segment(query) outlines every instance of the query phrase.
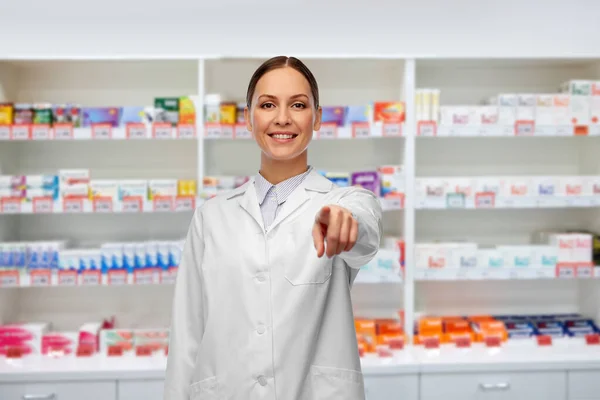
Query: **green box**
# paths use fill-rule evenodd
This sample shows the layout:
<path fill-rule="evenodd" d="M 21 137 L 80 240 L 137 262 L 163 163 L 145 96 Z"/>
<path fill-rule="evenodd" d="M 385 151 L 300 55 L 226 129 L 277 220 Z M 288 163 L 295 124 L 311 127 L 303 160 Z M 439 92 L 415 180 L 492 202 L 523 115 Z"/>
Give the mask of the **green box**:
<path fill-rule="evenodd" d="M 155 123 L 170 123 L 175 127 L 179 122 L 179 98 L 174 97 L 172 98 L 155 98 L 154 105 L 156 113 L 155 116 Z"/>

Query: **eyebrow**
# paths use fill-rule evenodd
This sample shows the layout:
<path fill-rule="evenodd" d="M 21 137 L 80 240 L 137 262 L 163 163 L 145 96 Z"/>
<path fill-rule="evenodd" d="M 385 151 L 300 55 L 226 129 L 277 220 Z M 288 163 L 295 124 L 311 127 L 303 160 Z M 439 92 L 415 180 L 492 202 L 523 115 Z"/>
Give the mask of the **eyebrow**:
<path fill-rule="evenodd" d="M 307 99 L 308 101 L 309 97 L 305 94 L 298 94 L 291 96 L 291 99 L 295 99 L 300 98 L 302 97 Z M 264 97 L 266 98 L 273 99 L 277 99 L 277 97 L 269 94 L 264 94 L 259 96 L 259 99 Z"/>

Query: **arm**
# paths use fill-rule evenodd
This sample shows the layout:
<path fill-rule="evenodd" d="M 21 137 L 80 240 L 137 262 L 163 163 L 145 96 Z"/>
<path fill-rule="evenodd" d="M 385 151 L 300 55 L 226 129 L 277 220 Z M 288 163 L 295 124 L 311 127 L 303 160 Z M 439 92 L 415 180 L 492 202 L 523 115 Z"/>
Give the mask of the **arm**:
<path fill-rule="evenodd" d="M 351 268 L 361 268 L 370 262 L 375 256 L 380 247 L 380 243 L 383 232 L 382 221 L 382 210 L 381 205 L 378 199 L 371 191 L 357 187 L 352 187 L 345 190 L 343 197 L 338 201 L 338 205 L 350 211 L 358 223 L 358 234 L 356 242 L 351 250 L 340 253 L 339 257 L 343 259 Z"/>
<path fill-rule="evenodd" d="M 195 212 L 188 232 L 177 274 L 172 311 L 169 346 L 164 394 L 164 400 L 187 400 L 189 396 L 189 387 L 192 382 L 192 376 L 199 344 L 204 332 L 203 317 L 203 297 L 201 265 L 204 249 L 202 234 L 202 222 L 201 211 L 199 207 Z"/>

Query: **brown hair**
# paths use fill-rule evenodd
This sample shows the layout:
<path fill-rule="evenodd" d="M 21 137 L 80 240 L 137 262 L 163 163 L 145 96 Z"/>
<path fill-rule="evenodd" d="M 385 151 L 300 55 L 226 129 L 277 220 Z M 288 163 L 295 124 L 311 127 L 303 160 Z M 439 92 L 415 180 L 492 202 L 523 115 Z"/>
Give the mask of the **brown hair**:
<path fill-rule="evenodd" d="M 290 67 L 294 69 L 303 75 L 309 83 L 316 110 L 319 106 L 319 93 L 317 81 L 312 73 L 304 63 L 295 57 L 279 56 L 270 59 L 261 64 L 254 73 L 251 78 L 247 89 L 246 102 L 249 109 L 258 82 L 266 73 L 277 68 Z"/>

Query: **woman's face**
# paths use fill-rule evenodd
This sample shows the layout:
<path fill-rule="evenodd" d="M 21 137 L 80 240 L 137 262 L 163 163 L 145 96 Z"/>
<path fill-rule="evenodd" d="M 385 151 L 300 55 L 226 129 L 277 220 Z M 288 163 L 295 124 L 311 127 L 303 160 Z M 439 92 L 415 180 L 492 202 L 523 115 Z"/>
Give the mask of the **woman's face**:
<path fill-rule="evenodd" d="M 291 67 L 283 67 L 267 72 L 257 83 L 253 97 L 250 110 L 246 109 L 245 114 L 248 129 L 252 132 L 255 139 L 265 156 L 276 160 L 288 160 L 293 159 L 304 153 L 313 136 L 313 130 L 320 129 L 321 110 L 316 110 L 309 83 L 303 75 Z"/>

